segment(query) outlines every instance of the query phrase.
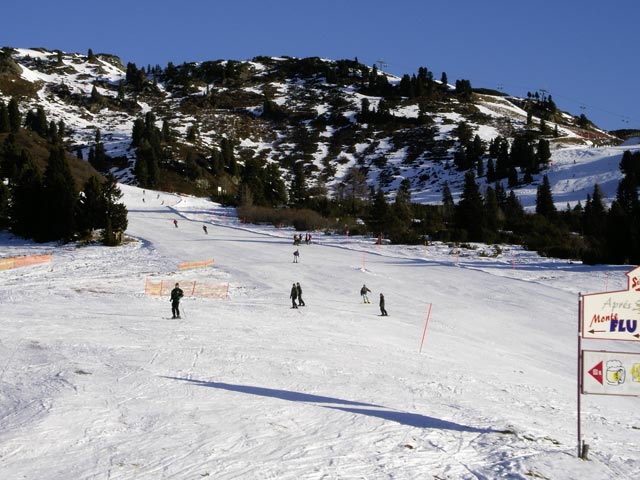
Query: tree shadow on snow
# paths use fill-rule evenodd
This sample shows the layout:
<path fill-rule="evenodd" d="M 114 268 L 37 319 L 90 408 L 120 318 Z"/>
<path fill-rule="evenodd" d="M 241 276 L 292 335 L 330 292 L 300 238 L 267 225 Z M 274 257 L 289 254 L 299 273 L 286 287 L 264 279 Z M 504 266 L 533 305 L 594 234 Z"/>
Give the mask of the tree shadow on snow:
<path fill-rule="evenodd" d="M 324 404 L 334 404 L 332 405 L 319 405 L 320 407 L 374 417 L 417 428 L 431 428 L 435 429 L 477 433 L 495 433 L 500 431 L 487 428 L 472 427 L 419 414 L 398 411 L 378 405 L 298 392 L 260 387 L 205 381 L 178 377 L 162 376 L 165 378 L 187 382 L 200 386 L 290 401 L 294 402 Z"/>

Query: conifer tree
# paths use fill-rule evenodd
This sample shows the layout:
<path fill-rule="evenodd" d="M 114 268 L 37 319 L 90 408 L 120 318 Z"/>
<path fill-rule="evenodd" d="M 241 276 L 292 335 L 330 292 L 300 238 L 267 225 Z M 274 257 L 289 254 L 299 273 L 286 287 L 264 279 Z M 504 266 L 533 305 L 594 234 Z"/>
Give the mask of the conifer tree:
<path fill-rule="evenodd" d="M 106 177 L 104 184 L 102 186 L 102 195 L 105 208 L 106 221 L 105 230 L 103 237 L 103 242 L 106 245 L 116 245 L 120 243 L 122 239 L 122 234 L 128 226 L 127 211 L 125 204 L 119 202 L 123 194 L 117 185 L 117 181 L 113 174 L 109 173 Z"/>
<path fill-rule="evenodd" d="M 390 209 L 384 193 L 382 189 L 379 185 L 374 196 L 367 223 L 374 233 L 385 233 L 387 230 L 387 225 Z"/>
<path fill-rule="evenodd" d="M 469 171 L 465 174 L 463 192 L 462 190 L 461 199 L 456 210 L 457 227 L 467 232 L 468 240 L 473 241 L 482 241 L 484 232 L 485 222 L 483 199 L 472 171 Z"/>
<path fill-rule="evenodd" d="M 293 167 L 293 178 L 291 184 L 290 200 L 292 201 L 295 206 L 304 206 L 308 197 L 308 193 L 306 183 L 306 176 L 303 161 L 297 161 Z"/>
<path fill-rule="evenodd" d="M 511 190 L 507 198 L 504 209 L 505 217 L 505 228 L 516 231 L 520 231 L 525 223 L 525 212 L 523 207 L 513 190 Z"/>
<path fill-rule="evenodd" d="M 547 175 L 544 175 L 542 185 L 539 186 L 537 190 L 536 201 L 536 213 L 550 220 L 555 220 L 557 214 L 557 210 L 554 203 L 550 183 Z"/>
<path fill-rule="evenodd" d="M 394 218 L 398 221 L 401 226 L 406 226 L 410 222 L 412 217 L 411 198 L 410 188 L 411 184 L 410 180 L 405 178 L 401 182 L 399 187 L 396 193 L 396 197 L 392 209 Z"/>
<path fill-rule="evenodd" d="M 3 181 L 0 181 L 0 230 L 5 230 L 9 225 L 9 203 L 10 193 L 8 188 Z"/>
<path fill-rule="evenodd" d="M 17 100 L 13 96 L 9 102 L 8 107 L 8 111 L 10 131 L 15 134 L 21 128 L 22 119 Z"/>
<path fill-rule="evenodd" d="M 89 178 L 85 184 L 82 192 L 79 197 L 78 204 L 77 224 L 79 229 L 84 235 L 94 230 L 104 227 L 106 218 L 106 211 L 103 199 L 101 182 L 98 177 L 94 175 Z"/>
<path fill-rule="evenodd" d="M 495 191 L 492 187 L 488 186 L 485 193 L 484 200 L 484 211 L 486 226 L 486 230 L 493 233 L 497 232 L 502 226 L 503 215 L 499 205 L 498 199 Z"/>
<path fill-rule="evenodd" d="M 544 139 L 540 139 L 538 143 L 537 154 L 539 162 L 546 165 L 549 161 L 551 157 L 550 145 L 548 140 Z"/>
<path fill-rule="evenodd" d="M 76 231 L 75 218 L 77 199 L 77 194 L 74 180 L 67 161 L 64 149 L 60 147 L 54 147 L 50 152 L 48 164 L 43 177 L 44 210 L 46 214 L 42 235 L 41 241 L 58 240 L 69 241 Z"/>
<path fill-rule="evenodd" d="M 450 222 L 453 218 L 455 211 L 455 205 L 451 191 L 449 185 L 447 181 L 445 181 L 442 192 L 443 214 L 443 218 L 445 222 Z"/>
<path fill-rule="evenodd" d="M 10 123 L 8 110 L 4 102 L 0 100 L 0 133 L 6 133 L 10 131 Z"/>
<path fill-rule="evenodd" d="M 619 184 L 616 198 L 609 211 L 607 225 L 607 252 L 612 262 L 636 264 L 640 263 L 640 200 L 638 196 L 638 181 L 633 173 L 625 175 Z"/>
<path fill-rule="evenodd" d="M 619 167 L 623 174 L 628 175 L 633 174 L 636 178 L 640 178 L 640 152 L 636 152 L 632 153 L 629 149 L 624 151 Z"/>
<path fill-rule="evenodd" d="M 592 196 L 588 195 L 582 218 L 583 234 L 599 240 L 604 240 L 606 229 L 606 222 L 607 212 L 603 202 L 602 192 L 598 184 L 595 183 Z"/>
<path fill-rule="evenodd" d="M 11 202 L 10 206 L 11 230 L 15 235 L 30 238 L 37 238 L 41 236 L 40 231 L 43 219 L 43 197 L 42 178 L 37 168 L 31 159 L 27 158 L 25 162 L 21 167 L 14 180 L 11 184 Z"/>
<path fill-rule="evenodd" d="M 276 163 L 268 163 L 265 168 L 264 179 L 264 193 L 267 204 L 273 207 L 284 205 L 287 201 L 286 185 L 282 179 L 281 173 L 279 167 Z"/>

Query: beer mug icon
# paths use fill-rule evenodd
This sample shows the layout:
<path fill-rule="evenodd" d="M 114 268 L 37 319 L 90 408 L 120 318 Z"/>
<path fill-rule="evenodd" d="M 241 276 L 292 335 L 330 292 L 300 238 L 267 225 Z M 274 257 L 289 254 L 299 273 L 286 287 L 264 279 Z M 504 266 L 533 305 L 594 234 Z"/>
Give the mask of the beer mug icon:
<path fill-rule="evenodd" d="M 613 385 L 618 385 L 624 383 L 625 379 L 625 370 L 620 361 L 616 360 L 607 361 L 606 378 L 608 384 Z"/>

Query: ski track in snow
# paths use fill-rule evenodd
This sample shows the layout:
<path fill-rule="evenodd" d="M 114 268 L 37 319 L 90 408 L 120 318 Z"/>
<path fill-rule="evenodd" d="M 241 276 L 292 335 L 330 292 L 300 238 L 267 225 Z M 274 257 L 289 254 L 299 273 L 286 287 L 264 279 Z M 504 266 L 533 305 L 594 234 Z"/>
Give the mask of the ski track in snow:
<path fill-rule="evenodd" d="M 584 398 L 583 428 L 592 447 L 591 462 L 575 459 L 577 293 L 626 289 L 625 266 L 589 267 L 541 257 L 507 245 L 499 254 L 484 245 L 472 250 L 441 244 L 412 247 L 375 245 L 375 240 L 314 233 L 313 245 L 300 245 L 300 264 L 291 263 L 293 230 L 244 225 L 228 210 L 204 200 L 146 191 L 122 185 L 130 215 L 128 234 L 139 240 L 119 248 L 36 245 L 5 236 L 1 240 L 3 256 L 53 252 L 52 263 L 0 272 L 0 303 L 5 314 L 0 333 L 0 478 L 175 479 L 211 478 L 234 479 L 432 479 L 561 478 L 566 479 L 637 478 L 640 474 L 637 398 Z M 184 299 L 182 320 L 169 320 L 170 301 L 144 296 L 145 278 L 230 284 L 228 300 Z M 302 284 L 306 306 L 292 311 L 288 294 L 292 281 Z M 177 263 L 213 258 L 213 268 L 177 272 Z M 434 306 L 422 352 L 418 353 L 428 305 Z M 390 317 L 378 317 L 377 293 L 384 292 Z M 358 292 L 363 282 L 372 289 L 370 305 L 362 304 Z M 637 344 L 624 349 L 638 352 Z"/>

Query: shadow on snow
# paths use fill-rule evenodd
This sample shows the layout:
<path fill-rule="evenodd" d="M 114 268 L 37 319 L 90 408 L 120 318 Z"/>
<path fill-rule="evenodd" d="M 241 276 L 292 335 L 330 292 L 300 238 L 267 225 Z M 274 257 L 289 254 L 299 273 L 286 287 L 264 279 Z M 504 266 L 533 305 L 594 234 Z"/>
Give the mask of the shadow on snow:
<path fill-rule="evenodd" d="M 187 382 L 201 386 L 242 393 L 285 400 L 294 402 L 328 404 L 334 405 L 319 405 L 325 408 L 374 417 L 395 422 L 404 425 L 420 428 L 429 428 L 477 433 L 491 433 L 500 431 L 487 428 L 476 428 L 419 414 L 397 411 L 378 405 L 298 392 L 260 387 L 214 382 L 167 376 L 162 376 L 165 378 Z"/>

